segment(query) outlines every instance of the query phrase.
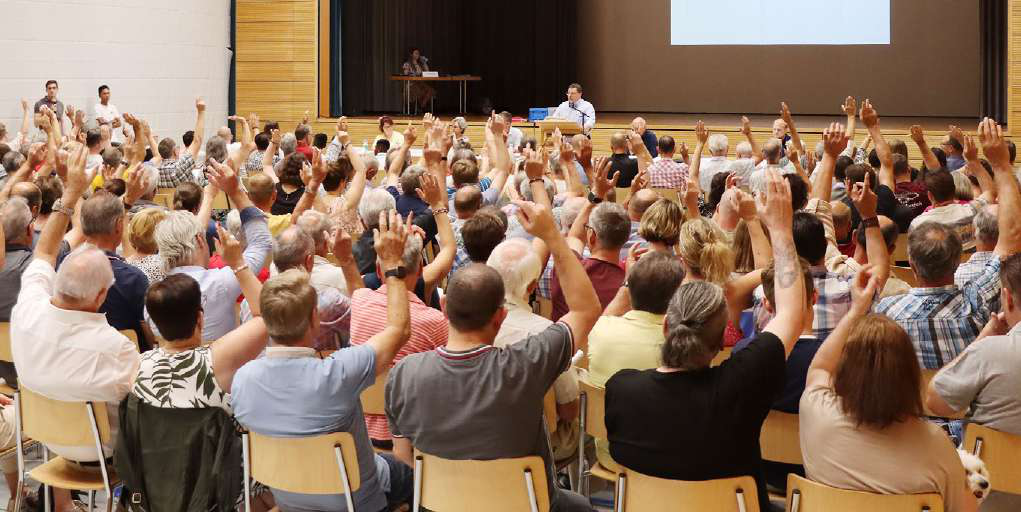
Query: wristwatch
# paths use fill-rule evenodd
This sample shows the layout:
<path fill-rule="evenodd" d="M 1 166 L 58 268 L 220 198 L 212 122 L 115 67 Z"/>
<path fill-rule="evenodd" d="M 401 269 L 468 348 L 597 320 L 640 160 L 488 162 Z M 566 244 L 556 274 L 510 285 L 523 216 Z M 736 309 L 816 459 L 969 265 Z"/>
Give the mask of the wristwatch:
<path fill-rule="evenodd" d="M 588 195 L 588 201 L 596 206 L 604 201 L 602 198 L 597 197 L 594 193 L 590 191 Z"/>
<path fill-rule="evenodd" d="M 74 212 L 72 208 L 63 207 L 62 198 L 58 198 L 53 204 L 50 211 L 61 213 L 65 215 L 70 218 L 74 216 Z"/>
<path fill-rule="evenodd" d="M 880 228 L 878 217 L 873 216 L 868 218 L 863 218 L 861 222 L 865 228 L 873 227 Z"/>
<path fill-rule="evenodd" d="M 399 266 L 395 268 L 384 272 L 384 278 L 395 277 L 399 279 L 404 279 L 406 276 L 406 268 L 403 266 Z"/>

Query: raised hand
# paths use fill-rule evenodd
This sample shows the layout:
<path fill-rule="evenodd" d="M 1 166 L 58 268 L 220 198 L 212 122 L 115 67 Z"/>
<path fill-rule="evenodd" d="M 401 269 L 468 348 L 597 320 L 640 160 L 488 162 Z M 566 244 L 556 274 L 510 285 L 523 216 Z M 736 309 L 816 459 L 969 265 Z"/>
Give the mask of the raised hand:
<path fill-rule="evenodd" d="M 125 187 L 124 200 L 125 204 L 132 204 L 144 195 L 149 189 L 150 183 L 148 179 L 148 172 L 140 166 L 135 166 L 133 172 L 129 173 L 125 173 Z"/>
<path fill-rule="evenodd" d="M 864 181 L 855 183 L 848 194 L 859 213 L 862 218 L 871 218 L 876 216 L 878 199 L 876 194 L 872 191 L 871 174 L 866 172 Z"/>
<path fill-rule="evenodd" d="M 632 195 L 638 191 L 646 187 L 648 183 L 648 173 L 647 169 L 643 169 L 632 179 L 631 190 Z"/>
<path fill-rule="evenodd" d="M 962 130 L 958 126 L 954 125 L 949 125 L 948 130 L 948 136 L 953 139 L 964 145 L 964 134 Z"/>
<path fill-rule="evenodd" d="M 700 145 L 704 145 L 707 141 L 709 136 L 709 132 L 706 128 L 703 121 L 701 120 L 696 122 L 695 129 L 696 137 Z"/>
<path fill-rule="evenodd" d="M 879 118 L 878 114 L 872 105 L 869 99 L 863 101 L 860 113 L 861 120 L 867 128 L 871 128 L 879 124 Z"/>
<path fill-rule="evenodd" d="M 338 228 L 334 229 L 331 239 L 332 253 L 336 259 L 339 266 L 344 266 L 354 262 L 353 251 L 353 241 L 350 235 L 345 230 Z"/>
<path fill-rule="evenodd" d="M 646 254 L 650 251 L 649 246 L 637 243 L 628 248 L 628 255 L 625 264 L 626 275 L 629 274 L 634 265 Z"/>
<path fill-rule="evenodd" d="M 913 141 L 917 144 L 921 144 L 925 143 L 924 132 L 921 126 L 916 124 L 910 127 L 910 136 Z"/>
<path fill-rule="evenodd" d="M 491 130 L 495 140 L 503 140 L 504 134 L 507 129 L 507 125 L 503 116 L 493 113 L 487 126 Z"/>
<path fill-rule="evenodd" d="M 420 176 L 420 188 L 416 189 L 419 195 L 431 208 L 436 209 L 447 207 L 447 202 L 446 187 L 441 185 L 435 174 L 426 173 Z"/>
<path fill-rule="evenodd" d="M 217 224 L 216 229 L 219 238 L 215 241 L 216 251 L 220 255 L 223 261 L 229 268 L 236 269 L 241 267 L 245 264 L 241 244 L 228 230 L 224 229 L 221 225 Z"/>
<path fill-rule="evenodd" d="M 416 127 L 409 122 L 407 127 L 403 134 L 404 139 L 405 143 L 408 147 L 412 146 L 417 139 L 417 131 Z"/>
<path fill-rule="evenodd" d="M 379 226 L 373 230 L 374 250 L 383 264 L 384 270 L 392 270 L 401 264 L 408 232 L 403 220 L 395 209 L 379 212 Z M 410 215 L 407 224 L 411 223 Z"/>
<path fill-rule="evenodd" d="M 197 112 L 201 113 L 205 111 L 206 107 L 206 103 L 202 97 L 198 97 L 196 100 L 195 104 Z"/>
<path fill-rule="evenodd" d="M 30 171 L 34 171 L 37 167 L 41 165 L 46 161 L 48 154 L 48 148 L 47 144 L 39 142 L 31 145 L 29 149 L 28 162 L 28 167 Z"/>
<path fill-rule="evenodd" d="M 302 122 L 302 124 L 307 124 L 309 123 L 310 115 L 310 111 L 306 110 L 303 115 Z"/>
<path fill-rule="evenodd" d="M 238 192 L 240 187 L 238 177 L 236 172 L 228 166 L 219 162 L 214 159 L 210 159 L 206 169 L 207 179 L 219 189 L 223 191 L 229 196 Z"/>
<path fill-rule="evenodd" d="M 351 143 L 351 138 L 349 132 L 345 131 L 337 131 L 336 136 L 341 145 L 345 146 Z"/>
<path fill-rule="evenodd" d="M 792 140 L 787 143 L 787 152 L 786 154 L 789 161 L 794 162 L 800 162 L 800 152 L 801 148 Z"/>
<path fill-rule="evenodd" d="M 560 145 L 560 160 L 565 164 L 569 164 L 576 158 L 573 146 L 570 142 L 566 141 Z"/>
<path fill-rule="evenodd" d="M 861 268 L 852 281 L 851 285 L 852 307 L 851 306 L 852 313 L 860 316 L 865 314 L 870 310 L 877 292 L 879 291 L 879 273 L 874 265 L 870 264 Z"/>
<path fill-rule="evenodd" d="M 629 144 L 632 154 L 636 154 L 635 149 L 644 144 L 641 137 L 638 132 L 632 129 L 628 134 L 628 140 Z"/>
<path fill-rule="evenodd" d="M 680 147 L 679 152 L 683 160 L 687 161 L 689 157 L 689 149 L 683 141 L 682 140 Z"/>
<path fill-rule="evenodd" d="M 93 179 L 86 170 L 86 165 L 88 157 L 88 148 L 82 144 L 77 144 L 71 151 L 67 161 L 67 174 L 65 182 L 65 194 L 77 198 L 81 197 Z"/>
<path fill-rule="evenodd" d="M 272 145 L 279 146 L 282 134 L 279 129 L 272 129 L 270 135 L 270 140 Z"/>
<path fill-rule="evenodd" d="M 742 126 L 741 131 L 742 134 L 747 137 L 751 136 L 752 131 L 751 126 L 751 122 L 747 116 L 742 116 L 741 121 Z"/>
<path fill-rule="evenodd" d="M 545 149 L 542 153 L 530 151 L 526 154 L 525 172 L 529 180 L 538 179 L 542 179 L 545 172 L 545 167 L 546 163 L 544 159 Z"/>
<path fill-rule="evenodd" d="M 790 185 L 788 181 L 782 177 L 776 169 L 768 167 L 767 172 L 765 192 L 758 196 L 757 203 L 758 215 L 769 232 L 775 231 L 779 233 L 790 233 L 792 229 L 793 210 Z"/>
<path fill-rule="evenodd" d="M 739 189 L 735 191 L 734 196 L 738 206 L 738 211 L 741 218 L 747 222 L 756 218 L 757 214 L 757 209 L 754 196 Z"/>
<path fill-rule="evenodd" d="M 781 108 L 780 113 L 781 117 L 788 125 L 788 126 L 792 124 L 792 120 L 790 111 L 787 104 L 785 102 L 781 102 Z"/>
<path fill-rule="evenodd" d="M 596 174 L 594 181 L 589 182 L 593 184 L 591 189 L 593 194 L 601 199 L 605 199 L 611 190 L 615 189 L 620 177 L 620 172 L 614 172 L 612 178 L 613 179 L 607 179 L 607 172 L 601 171 Z"/>
<path fill-rule="evenodd" d="M 728 173 L 725 183 L 725 190 L 728 190 L 737 186 L 738 177 L 736 173 Z"/>
<path fill-rule="evenodd" d="M 857 112 L 856 101 L 853 96 L 847 96 L 844 102 L 841 107 L 846 116 L 855 116 Z"/>
<path fill-rule="evenodd" d="M 824 150 L 825 154 L 835 159 L 847 146 L 849 139 L 844 126 L 838 123 L 833 123 L 823 132 Z"/>
<path fill-rule="evenodd" d="M 978 149 L 972 136 L 962 135 L 963 156 L 967 162 L 978 161 Z"/>
<path fill-rule="evenodd" d="M 249 124 L 253 129 L 257 130 L 259 125 L 259 117 L 257 113 L 251 112 L 248 117 Z"/>
<path fill-rule="evenodd" d="M 530 234 L 546 241 L 559 236 L 559 232 L 556 227 L 550 210 L 544 205 L 526 201 L 513 201 L 519 207 L 516 214 L 522 227 Z"/>
<path fill-rule="evenodd" d="M 987 117 L 978 126 L 979 135 L 983 153 L 992 166 L 995 171 L 1012 171 L 1010 167 L 1009 156 L 1009 152 L 1006 140 L 1003 135 L 1002 127 L 994 120 Z"/>

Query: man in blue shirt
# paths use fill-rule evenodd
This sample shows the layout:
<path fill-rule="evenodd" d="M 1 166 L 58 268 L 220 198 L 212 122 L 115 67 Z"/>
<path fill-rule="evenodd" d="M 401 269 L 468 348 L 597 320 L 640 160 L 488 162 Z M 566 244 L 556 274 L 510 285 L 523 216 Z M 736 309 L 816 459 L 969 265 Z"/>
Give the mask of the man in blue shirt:
<path fill-rule="evenodd" d="M 583 91 L 581 85 L 576 83 L 572 83 L 566 92 L 567 100 L 561 103 L 550 117 L 558 119 L 563 119 L 575 122 L 581 127 L 584 133 L 588 134 L 594 126 L 596 121 L 594 106 L 589 102 L 582 98 Z"/>
<path fill-rule="evenodd" d="M 375 249 L 387 277 L 388 323 L 385 329 L 368 340 L 366 344 L 342 349 L 323 359 L 318 358 L 313 348 L 319 325 L 316 294 L 305 272 L 294 268 L 270 279 L 264 284 L 259 305 L 272 343 L 266 348 L 266 357 L 249 362 L 237 371 L 232 382 L 232 404 L 236 419 L 251 431 L 274 437 L 303 437 L 335 432 L 350 432 L 355 440 L 361 485 L 351 496 L 356 510 L 374 512 L 388 511 L 410 501 L 413 488 L 412 469 L 388 454 L 375 454 L 370 443 L 360 400 L 361 393 L 389 368 L 391 360 L 410 337 L 410 314 L 401 258 L 408 230 L 393 210 L 380 215 L 379 233 L 375 237 Z M 299 494 L 273 489 L 276 502 L 281 509 L 295 511 L 347 511 L 344 495 Z"/>
<path fill-rule="evenodd" d="M 411 166 L 402 173 L 400 177 L 401 192 L 394 186 L 387 187 L 387 191 L 395 198 L 397 211 L 406 218 L 409 213 L 414 213 L 412 223 L 422 228 L 426 235 L 425 241 L 431 243 L 437 236 L 437 227 L 429 204 L 418 195 L 417 190 L 421 188 L 420 177 L 428 171 L 420 166 Z"/>
<path fill-rule="evenodd" d="M 641 117 L 637 117 L 631 122 L 632 130 L 640 136 L 650 155 L 654 158 L 658 157 L 658 138 L 653 130 L 648 130 L 646 120 Z"/>

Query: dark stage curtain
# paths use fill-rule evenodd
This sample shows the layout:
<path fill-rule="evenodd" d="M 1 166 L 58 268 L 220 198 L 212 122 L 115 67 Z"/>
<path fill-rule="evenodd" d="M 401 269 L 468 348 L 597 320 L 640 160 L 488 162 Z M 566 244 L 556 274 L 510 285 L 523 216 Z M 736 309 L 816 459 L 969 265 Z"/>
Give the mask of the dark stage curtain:
<path fill-rule="evenodd" d="M 429 60 L 430 68 L 443 74 L 470 74 L 482 76 L 483 81 L 469 84 L 469 112 L 484 112 L 487 106 L 525 116 L 529 107 L 557 105 L 562 99 L 566 86 L 575 80 L 577 40 L 576 16 L 578 0 L 526 0 L 519 2 L 484 0 L 331 0 L 340 16 L 340 76 L 333 77 L 342 83 L 339 111 L 346 115 L 382 112 L 399 112 L 403 109 L 402 86 L 390 80 L 390 75 L 399 73 L 410 46 L 418 47 Z M 457 104 L 457 83 L 431 84 L 439 91 L 435 109 L 440 112 L 455 112 Z"/>
<path fill-rule="evenodd" d="M 991 117 L 1002 123 L 1006 123 L 1007 99 L 1007 0 L 980 0 L 980 22 L 982 86 L 981 112 L 983 117 Z"/>

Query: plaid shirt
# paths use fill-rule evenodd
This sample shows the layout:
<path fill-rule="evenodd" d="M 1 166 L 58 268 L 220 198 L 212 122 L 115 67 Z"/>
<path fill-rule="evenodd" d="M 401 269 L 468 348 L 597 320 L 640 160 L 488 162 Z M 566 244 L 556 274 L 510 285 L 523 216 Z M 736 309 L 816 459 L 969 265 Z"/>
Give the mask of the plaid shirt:
<path fill-rule="evenodd" d="M 884 299 L 874 308 L 876 312 L 884 314 L 901 325 L 912 338 L 922 367 L 929 369 L 939 369 L 960 354 L 977 336 L 990 317 L 992 304 L 999 294 L 1000 288 L 999 276 L 1000 258 L 990 257 L 976 278 L 961 287 L 954 285 L 932 288 L 914 288 L 907 294 Z"/>
<path fill-rule="evenodd" d="M 649 182 L 649 187 L 654 188 L 659 188 L 672 189 L 680 191 L 686 190 L 686 185 L 689 175 L 689 169 L 687 165 L 668 158 L 658 157 L 653 162 L 648 168 Z"/>
<path fill-rule="evenodd" d="M 813 336 L 823 340 L 834 330 L 841 319 L 849 312 L 852 301 L 850 289 L 854 274 L 841 275 L 827 270 L 824 266 L 813 266 L 810 270 L 818 296 L 817 302 L 814 307 Z M 760 332 L 774 315 L 765 310 L 762 303 L 764 299 L 764 293 L 761 284 L 754 292 L 754 314 L 757 328 Z"/>
<path fill-rule="evenodd" d="M 988 261 L 994 257 L 993 251 L 983 251 L 974 253 L 967 262 L 960 264 L 955 274 L 954 279 L 955 284 L 959 287 L 964 287 L 966 283 L 976 280 L 985 271 L 985 267 Z M 991 308 L 994 311 L 999 308 Z"/>
<path fill-rule="evenodd" d="M 159 175 L 158 188 L 175 188 L 180 184 L 184 182 L 196 182 L 192 172 L 195 166 L 194 158 L 190 154 L 186 154 L 177 160 L 165 160 L 159 169 Z"/>

